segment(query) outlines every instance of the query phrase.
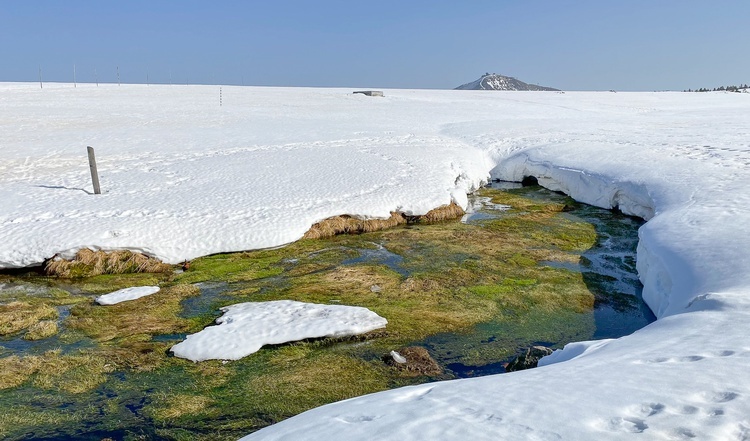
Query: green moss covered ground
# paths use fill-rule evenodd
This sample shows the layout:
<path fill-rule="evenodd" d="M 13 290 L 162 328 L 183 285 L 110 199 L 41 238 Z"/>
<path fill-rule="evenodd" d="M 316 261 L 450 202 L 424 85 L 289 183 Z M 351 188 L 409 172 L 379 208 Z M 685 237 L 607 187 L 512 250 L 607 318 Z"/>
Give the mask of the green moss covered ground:
<path fill-rule="evenodd" d="M 513 207 L 499 216 L 468 224 L 456 222 L 400 227 L 384 231 L 316 240 L 303 240 L 278 249 L 208 256 L 191 262 L 189 270 L 176 274 L 103 275 L 72 281 L 33 276 L 0 276 L 7 289 L 0 290 L 0 335 L 5 343 L 0 349 L 0 439 L 19 439 L 32 431 L 37 438 L 101 439 L 109 436 L 124 439 L 234 439 L 256 429 L 326 403 L 404 385 L 454 377 L 450 368 L 435 377 L 408 375 L 384 363 L 381 358 L 391 350 L 414 344 L 427 346 L 444 368 L 461 348 L 460 363 L 479 366 L 507 360 L 522 346 L 542 341 L 558 346 L 572 340 L 591 338 L 595 329 L 591 312 L 596 302 L 607 298 L 606 283 L 592 290 L 594 278 L 563 267 L 580 263 L 583 254 L 597 243 L 598 234 L 593 225 L 566 213 L 577 204 L 566 198 L 548 194 L 543 198 L 525 188 L 508 192 L 483 188 L 479 195 Z M 282 299 L 363 306 L 388 319 L 388 328 L 355 338 L 311 340 L 264 348 L 257 353 L 235 362 L 210 361 L 195 363 L 169 356 L 170 345 L 214 322 L 219 307 L 234 303 Z M 161 285 L 159 294 L 105 308 L 92 302 L 95 295 L 131 285 Z M 617 234 L 636 234 L 633 228 Z M 544 262 L 559 262 L 559 268 Z"/>

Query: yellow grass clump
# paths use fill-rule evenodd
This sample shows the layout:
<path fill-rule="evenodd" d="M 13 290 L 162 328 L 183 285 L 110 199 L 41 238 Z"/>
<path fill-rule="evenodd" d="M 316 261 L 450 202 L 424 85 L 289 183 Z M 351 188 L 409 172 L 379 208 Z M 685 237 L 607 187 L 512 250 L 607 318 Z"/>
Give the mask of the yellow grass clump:
<path fill-rule="evenodd" d="M 361 219 L 347 215 L 335 216 L 316 223 L 306 232 L 303 238 L 308 239 L 316 239 L 332 237 L 339 234 L 357 234 L 378 231 L 406 224 L 425 222 L 430 223 L 439 222 L 459 218 L 465 214 L 464 210 L 454 202 L 434 209 L 423 215 L 406 215 L 393 211 L 388 219 Z"/>
<path fill-rule="evenodd" d="M 55 307 L 43 304 L 32 304 L 20 301 L 16 301 L 5 304 L 0 304 L 0 335 L 11 335 L 34 326 L 42 320 L 49 319 L 54 319 L 58 317 L 58 313 Z"/>
<path fill-rule="evenodd" d="M 57 334 L 58 330 L 58 326 L 56 320 L 43 320 L 36 323 L 29 327 L 27 332 L 24 336 L 24 340 L 40 340 Z"/>
<path fill-rule="evenodd" d="M 415 216 L 416 220 L 409 219 L 409 223 L 416 222 L 423 222 L 430 223 L 441 222 L 460 218 L 466 213 L 463 209 L 452 201 L 450 204 L 441 206 L 431 210 L 422 216 Z"/>
<path fill-rule="evenodd" d="M 149 273 L 161 273 L 171 271 L 171 266 L 157 259 L 149 257 L 143 254 L 126 250 L 109 252 L 92 250 L 85 248 L 78 251 L 74 258 L 69 261 L 58 256 L 46 261 L 44 270 L 47 275 L 67 278 L 88 277 L 104 274 Z"/>
<path fill-rule="evenodd" d="M 41 367 L 43 361 L 41 356 L 32 356 L 20 357 L 16 355 L 0 358 L 0 390 L 6 389 L 18 386 L 24 382 Z"/>
<path fill-rule="evenodd" d="M 346 215 L 331 217 L 315 224 L 302 236 L 306 239 L 317 239 L 331 237 L 340 234 L 355 234 L 378 231 L 407 223 L 406 219 L 401 213 L 392 212 L 388 219 L 361 219 Z"/>

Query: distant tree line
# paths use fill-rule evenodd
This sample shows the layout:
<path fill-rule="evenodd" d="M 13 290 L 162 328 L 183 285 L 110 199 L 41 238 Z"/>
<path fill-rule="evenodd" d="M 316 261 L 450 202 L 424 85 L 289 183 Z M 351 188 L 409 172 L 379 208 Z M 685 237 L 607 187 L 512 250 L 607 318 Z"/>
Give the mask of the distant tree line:
<path fill-rule="evenodd" d="M 702 92 L 717 91 L 740 92 L 749 88 L 748 84 L 744 84 L 739 86 L 723 86 L 716 88 L 710 89 L 706 88 L 694 89 L 696 90 L 689 89 L 685 92 Z"/>

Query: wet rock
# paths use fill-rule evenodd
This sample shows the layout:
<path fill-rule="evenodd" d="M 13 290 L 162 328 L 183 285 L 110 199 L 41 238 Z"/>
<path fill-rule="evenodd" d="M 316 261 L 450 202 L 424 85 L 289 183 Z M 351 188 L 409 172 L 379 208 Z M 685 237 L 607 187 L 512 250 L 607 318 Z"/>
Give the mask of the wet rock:
<path fill-rule="evenodd" d="M 403 374 L 407 376 L 418 376 L 422 375 L 433 376 L 441 374 L 443 370 L 424 347 L 404 347 L 397 351 L 392 351 L 381 359 L 388 365 L 398 370 Z"/>
<path fill-rule="evenodd" d="M 524 351 L 508 364 L 505 369 L 508 372 L 518 371 L 537 367 L 539 360 L 543 357 L 553 353 L 553 349 L 542 346 L 532 346 Z"/>

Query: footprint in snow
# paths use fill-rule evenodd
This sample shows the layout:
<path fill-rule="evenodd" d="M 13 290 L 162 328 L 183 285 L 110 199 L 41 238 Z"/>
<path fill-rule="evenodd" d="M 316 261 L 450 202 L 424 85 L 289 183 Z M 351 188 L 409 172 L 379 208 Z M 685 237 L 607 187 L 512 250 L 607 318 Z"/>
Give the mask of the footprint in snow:
<path fill-rule="evenodd" d="M 606 430 L 617 433 L 643 433 L 649 426 L 642 419 L 630 417 L 614 417 L 609 420 L 606 425 Z"/>

